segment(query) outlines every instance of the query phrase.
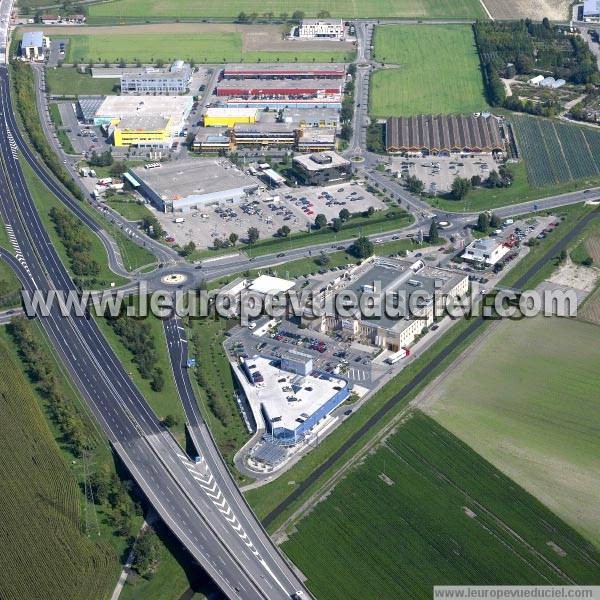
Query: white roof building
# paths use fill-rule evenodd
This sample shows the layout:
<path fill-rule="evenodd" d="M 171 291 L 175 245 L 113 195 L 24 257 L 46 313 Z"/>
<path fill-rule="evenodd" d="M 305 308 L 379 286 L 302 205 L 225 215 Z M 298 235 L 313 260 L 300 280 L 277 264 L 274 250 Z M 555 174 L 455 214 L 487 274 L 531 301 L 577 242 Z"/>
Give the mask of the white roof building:
<path fill-rule="evenodd" d="M 474 241 L 466 247 L 462 256 L 463 260 L 477 264 L 488 266 L 492 266 L 498 262 L 503 256 L 509 252 L 510 248 L 497 239 L 489 238 L 483 238 Z"/>
<path fill-rule="evenodd" d="M 532 85 L 540 85 L 540 83 L 544 80 L 544 76 L 542 75 L 538 75 L 528 80 L 528 83 Z"/>
<path fill-rule="evenodd" d="M 265 295 L 269 293 L 282 293 L 287 291 L 294 287 L 295 283 L 291 281 L 281 278 L 265 275 L 261 275 L 254 280 L 248 289 L 254 292 Z"/>
<path fill-rule="evenodd" d="M 583 13 L 583 17 L 584 21 L 591 22 L 600 22 L 600 0 L 584 0 Z"/>
<path fill-rule="evenodd" d="M 344 35 L 344 27 L 342 19 L 303 19 L 302 23 L 298 29 L 298 36 L 301 38 L 332 38 L 343 39 Z"/>

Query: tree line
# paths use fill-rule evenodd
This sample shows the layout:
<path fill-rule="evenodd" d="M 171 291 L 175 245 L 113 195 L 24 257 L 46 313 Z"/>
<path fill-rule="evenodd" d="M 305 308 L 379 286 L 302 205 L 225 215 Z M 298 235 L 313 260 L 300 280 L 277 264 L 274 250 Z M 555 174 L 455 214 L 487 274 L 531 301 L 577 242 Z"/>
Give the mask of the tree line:
<path fill-rule="evenodd" d="M 16 346 L 29 378 L 47 404 L 48 414 L 59 430 L 62 436 L 62 440 L 76 457 L 82 456 L 83 452 L 90 449 L 94 446 L 94 441 L 73 403 L 72 398 L 67 397 L 60 388 L 54 364 L 40 345 L 33 332 L 31 323 L 23 317 L 19 317 L 12 320 L 8 326 L 8 330 Z"/>
<path fill-rule="evenodd" d="M 42 128 L 35 101 L 36 97 L 33 73 L 29 65 L 20 61 L 11 61 L 11 73 L 16 107 L 25 129 L 34 148 L 40 155 L 44 162 L 48 167 L 73 196 L 79 200 L 85 199 L 82 192 L 64 168 L 57 156 L 49 145 Z"/>
<path fill-rule="evenodd" d="M 65 248 L 70 261 L 72 271 L 76 278 L 78 284 L 95 282 L 100 272 L 100 265 L 94 258 L 92 254 L 93 246 L 89 231 L 78 218 L 65 208 L 59 207 L 53 207 L 48 213 L 54 225 L 55 229 Z"/>
<path fill-rule="evenodd" d="M 165 380 L 164 373 L 158 362 L 156 343 L 152 330 L 148 321 L 127 316 L 125 308 L 117 317 L 106 316 L 106 320 L 123 344 L 132 354 L 134 363 L 143 379 L 150 380 L 150 385 L 153 391 L 158 392 L 164 388 Z"/>

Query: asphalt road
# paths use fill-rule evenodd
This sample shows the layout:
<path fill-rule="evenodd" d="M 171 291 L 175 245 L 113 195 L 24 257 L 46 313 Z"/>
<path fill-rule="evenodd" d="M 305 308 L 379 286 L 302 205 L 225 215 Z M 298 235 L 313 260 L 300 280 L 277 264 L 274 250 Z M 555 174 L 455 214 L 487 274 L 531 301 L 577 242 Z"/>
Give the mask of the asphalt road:
<path fill-rule="evenodd" d="M 226 511 L 207 485 L 219 465 L 213 469 L 214 456 L 208 447 L 203 454 L 204 460 L 198 464 L 193 463 L 153 413 L 91 318 L 62 317 L 55 308 L 48 316 L 39 318 L 53 345 L 114 448 L 156 511 L 193 556 L 229 598 L 289 598 L 294 591 L 302 588 L 292 569 L 261 554 L 270 548 L 270 542 L 256 538 L 255 530 L 235 526 L 235 511 Z M 11 109 L 7 69 L 2 65 L 0 72 L 0 147 L 3 168 L 0 176 L 0 211 L 5 222 L 11 227 L 18 244 L 14 256 L 2 250 L 2 255 L 16 271 L 25 289 L 46 292 L 51 289 L 74 290 L 74 285 L 55 251 L 37 213 L 21 172 L 16 150 L 27 151 L 19 142 L 17 129 Z M 36 162 L 31 165 L 43 182 L 46 175 Z M 225 499 L 229 490 L 224 487 L 220 490 Z"/>

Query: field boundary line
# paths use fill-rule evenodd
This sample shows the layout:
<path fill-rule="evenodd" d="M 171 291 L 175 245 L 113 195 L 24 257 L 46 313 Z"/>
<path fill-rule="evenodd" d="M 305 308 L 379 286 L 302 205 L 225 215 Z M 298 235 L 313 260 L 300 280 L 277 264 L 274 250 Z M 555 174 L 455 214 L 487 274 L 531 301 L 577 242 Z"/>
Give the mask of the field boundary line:
<path fill-rule="evenodd" d="M 479 0 L 482 7 L 490 20 L 492 21 L 496 20 L 494 18 L 488 9 L 484 1 L 485 0 Z"/>

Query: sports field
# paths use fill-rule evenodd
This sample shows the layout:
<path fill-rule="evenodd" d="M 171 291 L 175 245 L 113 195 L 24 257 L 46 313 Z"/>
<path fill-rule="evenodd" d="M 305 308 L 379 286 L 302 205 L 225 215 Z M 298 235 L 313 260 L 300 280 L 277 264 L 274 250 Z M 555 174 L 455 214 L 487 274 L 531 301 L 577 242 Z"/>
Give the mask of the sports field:
<path fill-rule="evenodd" d="M 77 483 L 63 458 L 41 413 L 30 386 L 2 340 L 0 347 L 0 420 L 2 431 L 0 437 L 0 510 L 2 517 L 0 528 L 0 597 L 7 600 L 63 598 L 92 600 L 109 597 L 119 569 L 117 552 L 107 542 L 88 539 L 82 530 L 81 494 Z"/>
<path fill-rule="evenodd" d="M 341 51 L 332 46 L 331 50 L 314 49 L 315 51 L 306 50 L 306 46 L 296 47 L 290 42 L 289 48 L 276 51 L 257 51 L 247 50 L 243 43 L 241 34 L 236 32 L 200 33 L 179 33 L 175 36 L 169 33 L 119 34 L 118 27 L 113 34 L 99 35 L 69 35 L 66 62 L 117 62 L 121 60 L 128 61 L 155 62 L 160 59 L 167 62 L 177 59 L 192 60 L 199 63 L 246 62 L 346 62 L 352 59 L 353 51 Z"/>
<path fill-rule="evenodd" d="M 259 17 L 280 18 L 283 14 L 287 19 L 296 11 L 303 11 L 307 17 L 315 17 L 324 10 L 337 17 L 403 17 L 426 18 L 485 18 L 486 14 L 477 0 L 398 0 L 394 3 L 383 0 L 366 0 L 362 2 L 348 2 L 344 0 L 334 0 L 325 4 L 316 0 L 302 0 L 298 2 L 287 0 L 270 0 L 258 4 L 249 0 L 227 0 L 220 2 L 210 2 L 206 0 L 171 0 L 167 3 L 163 0 L 118 0 L 118 1 L 89 5 L 89 22 L 93 23 L 138 21 L 163 19 L 168 20 L 214 17 L 232 18 L 242 12 Z"/>
<path fill-rule="evenodd" d="M 522 115 L 514 115 L 511 120 L 518 143 L 526 161 L 527 175 L 530 184 L 537 187 L 561 183 L 600 175 L 600 132 L 591 128 L 541 118 Z"/>
<path fill-rule="evenodd" d="M 385 25 L 376 28 L 374 38 L 374 57 L 389 67 L 375 71 L 370 82 L 370 114 L 377 118 L 423 114 L 467 113 L 484 110 L 486 106 L 478 56 L 475 48 L 473 35 L 470 25 Z"/>
<path fill-rule="evenodd" d="M 565 583 L 570 578 L 579 583 L 597 581 L 600 556 L 591 545 L 532 497 L 435 422 L 421 413 L 416 413 L 379 449 L 345 477 L 328 497 L 317 504 L 305 518 L 298 522 L 282 548 L 308 578 L 308 586 L 316 597 L 330 600 L 363 597 L 390 599 L 431 599 L 433 584 L 540 584 Z"/>
<path fill-rule="evenodd" d="M 600 547 L 600 398 L 598 391 L 600 384 L 600 329 L 595 325 L 574 320 L 541 317 L 501 324 L 479 343 L 439 385 L 433 384 L 426 393 L 427 412 L 515 481 L 541 500 L 554 512 Z"/>

